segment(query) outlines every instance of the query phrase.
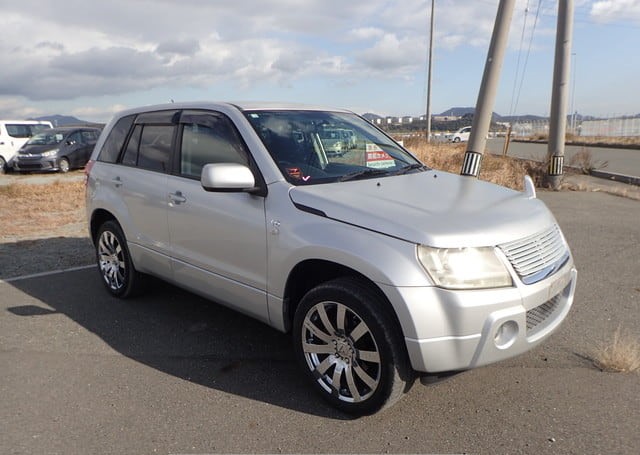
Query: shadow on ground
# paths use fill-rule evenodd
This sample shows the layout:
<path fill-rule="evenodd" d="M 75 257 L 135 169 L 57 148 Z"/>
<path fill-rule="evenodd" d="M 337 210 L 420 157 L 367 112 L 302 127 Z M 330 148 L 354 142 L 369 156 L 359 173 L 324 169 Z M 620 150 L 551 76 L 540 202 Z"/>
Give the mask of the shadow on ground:
<path fill-rule="evenodd" d="M 29 304 L 7 308 L 10 313 L 24 317 L 46 317 L 51 314 L 61 313 L 96 335 L 112 348 L 122 355 L 170 375 L 214 389 L 310 414 L 341 420 L 350 418 L 331 408 L 312 392 L 293 357 L 290 337 L 248 317 L 158 280 L 150 280 L 149 289 L 143 297 L 124 301 L 113 298 L 103 289 L 97 270 L 93 268 L 13 281 L 10 285 L 35 298 L 45 305 Z"/>
<path fill-rule="evenodd" d="M 8 279 L 16 277 L 86 265 L 95 263 L 94 249 L 88 237 L 52 237 L 48 238 L 0 243 L 0 279 Z"/>

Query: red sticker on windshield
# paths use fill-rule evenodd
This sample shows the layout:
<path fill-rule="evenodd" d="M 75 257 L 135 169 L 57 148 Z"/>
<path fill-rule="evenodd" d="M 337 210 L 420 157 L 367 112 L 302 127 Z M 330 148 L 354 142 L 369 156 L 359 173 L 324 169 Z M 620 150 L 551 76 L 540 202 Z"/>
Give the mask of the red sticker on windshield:
<path fill-rule="evenodd" d="M 293 178 L 297 179 L 301 179 L 302 178 L 302 174 L 300 168 L 295 167 L 291 167 L 285 169 L 288 175 Z"/>

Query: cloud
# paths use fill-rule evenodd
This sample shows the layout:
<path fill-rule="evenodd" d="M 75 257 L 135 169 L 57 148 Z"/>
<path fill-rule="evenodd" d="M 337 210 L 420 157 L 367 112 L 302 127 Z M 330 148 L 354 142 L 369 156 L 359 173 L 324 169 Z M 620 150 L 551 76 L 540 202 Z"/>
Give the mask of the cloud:
<path fill-rule="evenodd" d="M 35 108 L 26 104 L 24 98 L 13 96 L 0 96 L 0 118 L 7 119 L 25 119 L 39 116 L 45 114 L 41 109 Z"/>
<path fill-rule="evenodd" d="M 384 35 L 384 30 L 380 28 L 374 27 L 362 27 L 351 30 L 348 35 L 355 39 L 360 40 L 368 40 L 372 39 L 379 38 Z"/>
<path fill-rule="evenodd" d="M 123 110 L 127 109 L 129 107 L 122 104 L 115 104 L 108 106 L 99 108 L 93 107 L 79 107 L 72 109 L 70 115 L 74 116 L 82 120 L 103 119 L 112 117 L 116 113 Z"/>
<path fill-rule="evenodd" d="M 424 47 L 408 38 L 399 38 L 394 34 L 386 34 L 372 46 L 359 54 L 358 59 L 371 69 L 389 71 L 395 73 L 400 72 L 409 67 L 413 67 L 422 62 L 424 52 Z"/>
<path fill-rule="evenodd" d="M 606 0 L 602 1 L 596 1 L 592 6 L 590 13 L 591 17 L 596 21 L 604 23 L 609 23 L 619 21 L 631 21 L 640 23 L 640 0 Z"/>
<path fill-rule="evenodd" d="M 3 5 L 4 28 L 0 51 L 13 64 L 4 67 L 0 85 L 0 96 L 21 96 L 31 100 L 67 100 L 90 96 L 115 95 L 170 87 L 173 92 L 188 87 L 213 87 L 221 81 L 243 87 L 253 87 L 272 82 L 288 86 L 305 77 L 331 76 L 349 82 L 363 75 L 387 79 L 395 77 L 403 79 L 425 67 L 428 24 L 428 2 L 421 0 L 350 0 L 328 0 L 302 3 L 296 0 L 235 0 L 231 2 L 214 2 L 202 0 L 156 1 L 151 9 L 147 1 L 115 0 L 108 2 L 88 2 L 84 0 L 62 0 L 44 3 L 39 0 L 23 0 Z M 460 46 L 486 46 L 490 38 L 497 2 L 470 2 L 459 0 L 439 0 L 436 4 L 436 46 L 440 49 L 450 50 Z"/>
<path fill-rule="evenodd" d="M 156 48 L 156 52 L 160 54 L 170 54 L 182 56 L 192 56 L 200 50 L 200 45 L 198 41 L 194 39 L 184 39 L 182 40 L 173 40 L 161 42 Z"/>

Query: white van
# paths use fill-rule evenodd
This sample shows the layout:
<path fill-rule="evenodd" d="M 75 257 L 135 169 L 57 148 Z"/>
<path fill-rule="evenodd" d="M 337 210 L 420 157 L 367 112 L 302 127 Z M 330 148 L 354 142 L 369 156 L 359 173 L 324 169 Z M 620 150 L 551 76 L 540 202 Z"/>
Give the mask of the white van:
<path fill-rule="evenodd" d="M 24 120 L 0 120 L 0 174 L 12 167 L 11 163 L 15 155 L 22 145 L 32 136 L 36 133 L 44 129 L 52 128 L 52 123 L 48 121 Z"/>

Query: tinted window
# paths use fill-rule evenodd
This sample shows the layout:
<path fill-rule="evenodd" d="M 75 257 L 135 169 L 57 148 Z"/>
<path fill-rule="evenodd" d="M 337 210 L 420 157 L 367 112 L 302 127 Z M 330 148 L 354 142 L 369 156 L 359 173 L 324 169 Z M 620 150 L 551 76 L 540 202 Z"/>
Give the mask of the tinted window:
<path fill-rule="evenodd" d="M 78 131 L 73 133 L 67 138 L 67 142 L 72 143 L 81 144 L 85 142 L 82 140 L 82 136 L 80 132 Z"/>
<path fill-rule="evenodd" d="M 247 154 L 241 142 L 235 133 L 233 128 L 226 119 L 222 117 L 202 115 L 203 116 L 189 116 L 188 120 L 194 123 L 184 123 L 181 148 L 180 173 L 187 176 L 200 178 L 202 168 L 205 164 L 214 163 L 236 163 L 248 165 Z"/>
<path fill-rule="evenodd" d="M 32 135 L 42 131 L 50 128 L 50 126 L 45 124 L 37 124 L 33 125 L 30 125 L 30 128 Z"/>
<path fill-rule="evenodd" d="M 144 125 L 140 141 L 138 160 L 138 167 L 157 171 L 166 172 L 169 167 L 173 136 L 175 128 L 173 125 Z"/>
<path fill-rule="evenodd" d="M 97 159 L 104 162 L 115 163 L 121 151 L 132 123 L 135 117 L 136 116 L 131 116 L 123 117 L 114 125 L 102 147 Z"/>
<path fill-rule="evenodd" d="M 97 131 L 86 130 L 81 132 L 83 138 L 83 142 L 88 144 L 93 143 L 95 143 L 97 139 Z"/>
<path fill-rule="evenodd" d="M 133 166 L 137 166 L 138 151 L 142 129 L 142 125 L 136 125 L 127 145 L 127 147 L 123 155 L 122 164 Z"/>
<path fill-rule="evenodd" d="M 31 125 L 25 124 L 7 124 L 6 127 L 8 135 L 15 138 L 27 138 L 32 136 Z"/>

